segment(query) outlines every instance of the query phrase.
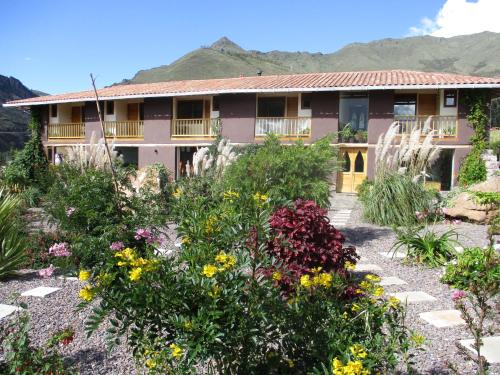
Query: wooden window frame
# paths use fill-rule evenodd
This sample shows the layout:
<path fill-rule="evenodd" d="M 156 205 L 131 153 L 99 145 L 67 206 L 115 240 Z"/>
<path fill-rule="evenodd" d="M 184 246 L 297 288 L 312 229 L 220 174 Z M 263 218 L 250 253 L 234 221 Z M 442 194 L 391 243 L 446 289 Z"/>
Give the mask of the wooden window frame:
<path fill-rule="evenodd" d="M 56 104 L 51 104 L 50 107 L 50 117 L 53 118 L 57 118 L 58 116 L 58 105 Z"/>
<path fill-rule="evenodd" d="M 443 107 L 449 108 L 453 108 L 457 107 L 457 90 L 444 90 L 443 95 Z M 447 98 L 453 98 L 453 104 L 449 105 L 447 103 Z"/>
<path fill-rule="evenodd" d="M 115 105 L 114 101 L 106 101 L 106 115 L 114 115 L 115 113 Z"/>

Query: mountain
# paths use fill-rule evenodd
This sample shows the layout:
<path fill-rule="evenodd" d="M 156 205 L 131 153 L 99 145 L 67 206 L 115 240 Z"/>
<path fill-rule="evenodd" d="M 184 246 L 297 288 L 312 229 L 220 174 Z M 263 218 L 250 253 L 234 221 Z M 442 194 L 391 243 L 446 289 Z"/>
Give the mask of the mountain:
<path fill-rule="evenodd" d="M 445 38 L 426 36 L 397 39 L 384 39 L 366 43 L 356 43 L 350 44 L 333 53 L 286 52 L 280 51 L 263 52 L 243 49 L 225 36 L 210 46 L 196 49 L 170 64 L 140 71 L 131 79 L 121 83 L 143 83 L 174 80 L 218 78 L 256 75 L 259 70 L 264 75 L 311 72 L 346 71 L 392 69 L 402 69 L 446 72 L 485 76 L 500 76 L 500 33 L 484 32 L 483 33 Z"/>
<path fill-rule="evenodd" d="M 15 108 L 5 108 L 1 106 L 1 103 L 12 100 L 28 98 L 43 95 L 44 93 L 32 90 L 23 85 L 21 81 L 13 77 L 7 77 L 0 74 L 0 152 L 4 152 L 13 149 L 21 148 L 26 140 L 28 135 L 28 124 L 30 116 L 28 111 Z"/>

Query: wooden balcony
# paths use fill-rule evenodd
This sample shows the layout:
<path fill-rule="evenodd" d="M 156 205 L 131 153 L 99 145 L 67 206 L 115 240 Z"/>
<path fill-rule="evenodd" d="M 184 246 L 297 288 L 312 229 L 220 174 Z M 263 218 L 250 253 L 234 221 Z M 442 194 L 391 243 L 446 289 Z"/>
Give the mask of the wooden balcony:
<path fill-rule="evenodd" d="M 275 134 L 280 137 L 293 138 L 306 138 L 311 136 L 311 118 L 301 117 L 261 117 L 256 119 L 255 132 L 255 137 L 264 137 L 266 134 L 271 133 Z"/>
<path fill-rule="evenodd" d="M 107 137 L 117 138 L 131 138 L 144 139 L 144 121 L 105 121 L 104 124 L 105 132 Z"/>
<path fill-rule="evenodd" d="M 80 139 L 85 137 L 85 123 L 59 123 L 55 124 L 48 124 L 48 139 Z"/>
<path fill-rule="evenodd" d="M 171 125 L 171 138 L 211 138 L 215 137 L 219 130 L 220 123 L 220 119 L 173 119 Z"/>
<path fill-rule="evenodd" d="M 400 115 L 394 117 L 394 121 L 398 123 L 400 127 L 399 132 L 402 134 L 410 134 L 415 127 L 422 129 L 422 134 L 426 135 L 429 131 L 434 131 L 433 138 L 453 138 L 457 136 L 457 116 L 441 116 L 437 115 L 425 116 L 404 116 Z"/>

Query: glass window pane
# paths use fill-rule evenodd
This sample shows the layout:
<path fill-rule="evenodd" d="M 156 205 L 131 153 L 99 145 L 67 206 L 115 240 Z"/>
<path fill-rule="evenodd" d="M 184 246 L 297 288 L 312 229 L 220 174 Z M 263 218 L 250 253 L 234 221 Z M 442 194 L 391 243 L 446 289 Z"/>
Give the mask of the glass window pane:
<path fill-rule="evenodd" d="M 196 100 L 186 101 L 182 100 L 177 102 L 177 118 L 182 119 L 199 119 L 203 118 L 203 100 Z"/>
<path fill-rule="evenodd" d="M 362 155 L 360 151 L 358 151 L 355 161 L 355 172 L 363 172 L 364 170 L 364 160 Z"/>
<path fill-rule="evenodd" d="M 349 156 L 347 152 L 345 152 L 343 157 L 343 161 L 342 170 L 344 172 L 349 172 L 351 168 L 350 164 L 350 160 Z"/>
<path fill-rule="evenodd" d="M 351 129 L 355 131 L 362 130 L 367 130 L 368 124 L 368 106 L 369 102 L 368 97 L 340 97 L 340 113 L 339 117 L 341 129 L 349 123 Z"/>
<path fill-rule="evenodd" d="M 286 97 L 262 97 L 258 99 L 258 117 L 284 117 L 285 115 Z"/>

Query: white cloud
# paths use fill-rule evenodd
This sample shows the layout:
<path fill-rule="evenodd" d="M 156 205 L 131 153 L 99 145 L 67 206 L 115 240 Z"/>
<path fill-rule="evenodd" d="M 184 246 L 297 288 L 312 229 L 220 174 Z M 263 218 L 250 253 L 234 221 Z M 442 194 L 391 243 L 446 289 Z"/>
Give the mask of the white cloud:
<path fill-rule="evenodd" d="M 500 11 L 500 0 L 478 0 L 474 2 L 470 2 L 466 0 L 447 0 L 434 19 L 427 18 L 423 18 L 419 26 L 410 27 L 409 32 L 409 36 L 424 35 L 430 35 L 440 37 L 449 37 L 477 33 L 485 31 L 500 32 L 500 23 L 499 19 Z"/>

